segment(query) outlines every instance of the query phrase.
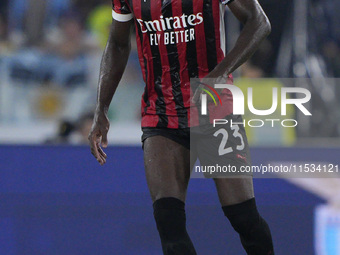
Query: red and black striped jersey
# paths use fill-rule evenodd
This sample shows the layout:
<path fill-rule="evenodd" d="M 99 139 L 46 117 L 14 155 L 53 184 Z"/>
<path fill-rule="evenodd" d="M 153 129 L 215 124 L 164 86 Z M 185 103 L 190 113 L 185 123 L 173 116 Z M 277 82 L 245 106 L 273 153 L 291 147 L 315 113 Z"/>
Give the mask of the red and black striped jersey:
<path fill-rule="evenodd" d="M 134 18 L 139 60 L 146 85 L 142 100 L 142 127 L 187 128 L 190 124 L 190 97 L 192 93 L 190 86 L 190 78 L 204 78 L 224 57 L 224 16 L 225 5 L 233 0 L 113 0 L 113 18 L 118 21 L 125 22 Z"/>

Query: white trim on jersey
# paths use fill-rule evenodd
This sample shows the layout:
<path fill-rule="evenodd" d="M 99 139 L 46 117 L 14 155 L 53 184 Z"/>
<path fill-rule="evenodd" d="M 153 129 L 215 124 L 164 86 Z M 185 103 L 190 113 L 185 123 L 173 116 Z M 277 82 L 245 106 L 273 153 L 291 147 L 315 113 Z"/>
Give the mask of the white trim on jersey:
<path fill-rule="evenodd" d="M 221 3 L 224 4 L 228 4 L 234 0 L 221 0 Z"/>
<path fill-rule="evenodd" d="M 116 12 L 113 9 L 112 11 L 112 15 L 113 19 L 114 19 L 120 22 L 126 22 L 132 19 L 133 18 L 133 14 L 132 13 L 124 14 L 120 14 Z"/>
<path fill-rule="evenodd" d="M 222 3 L 220 3 L 220 46 L 224 54 L 225 57 L 226 53 L 226 46 L 225 42 L 226 38 L 225 31 L 225 23 L 224 19 L 225 13 L 225 5 Z"/>

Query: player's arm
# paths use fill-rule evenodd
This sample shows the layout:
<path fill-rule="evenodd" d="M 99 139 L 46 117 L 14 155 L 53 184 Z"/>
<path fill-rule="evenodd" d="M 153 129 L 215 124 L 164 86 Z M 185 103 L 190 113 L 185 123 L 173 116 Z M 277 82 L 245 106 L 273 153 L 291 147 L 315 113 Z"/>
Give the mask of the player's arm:
<path fill-rule="evenodd" d="M 102 166 L 106 161 L 106 155 L 100 146 L 100 145 L 106 148 L 108 144 L 107 135 L 109 128 L 109 122 L 107 114 L 112 98 L 117 88 L 125 69 L 130 52 L 130 39 L 131 35 L 130 31 L 132 20 L 125 22 L 121 22 L 113 20 L 110 30 L 109 37 L 102 59 L 100 69 L 100 74 L 97 95 L 97 102 L 93 124 L 89 137 L 91 152 Z"/>
<path fill-rule="evenodd" d="M 223 75 L 232 73 L 236 69 L 251 57 L 258 47 L 263 40 L 268 36 L 271 31 L 271 26 L 269 21 L 267 17 L 257 0 L 235 0 L 228 5 L 231 11 L 244 26 L 236 43 L 234 47 L 226 56 L 207 77 L 208 78 L 218 77 Z"/>

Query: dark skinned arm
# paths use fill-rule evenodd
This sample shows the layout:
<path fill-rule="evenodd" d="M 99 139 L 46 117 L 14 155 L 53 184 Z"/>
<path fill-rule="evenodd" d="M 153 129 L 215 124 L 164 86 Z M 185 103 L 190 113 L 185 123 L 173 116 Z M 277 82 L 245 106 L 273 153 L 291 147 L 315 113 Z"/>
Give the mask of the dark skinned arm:
<path fill-rule="evenodd" d="M 236 43 L 234 47 L 226 56 L 215 68 L 215 69 L 208 74 L 205 78 L 216 78 L 222 76 L 228 75 L 231 73 L 250 58 L 256 50 L 260 44 L 269 34 L 271 30 L 271 26 L 269 21 L 267 17 L 263 11 L 257 0 L 236 0 L 228 5 L 231 11 L 244 26 Z"/>
<path fill-rule="evenodd" d="M 108 146 L 107 135 L 110 125 L 107 114 L 112 98 L 117 88 L 125 69 L 130 52 L 130 42 L 131 36 L 130 30 L 133 20 L 126 22 L 120 22 L 113 20 L 110 30 L 109 38 L 105 49 L 103 55 L 100 68 L 100 74 L 97 95 L 97 102 L 94 119 L 91 131 L 88 138 L 90 142 L 91 152 L 101 165 L 105 164 L 107 156 L 102 149 L 101 146 L 105 148 Z"/>

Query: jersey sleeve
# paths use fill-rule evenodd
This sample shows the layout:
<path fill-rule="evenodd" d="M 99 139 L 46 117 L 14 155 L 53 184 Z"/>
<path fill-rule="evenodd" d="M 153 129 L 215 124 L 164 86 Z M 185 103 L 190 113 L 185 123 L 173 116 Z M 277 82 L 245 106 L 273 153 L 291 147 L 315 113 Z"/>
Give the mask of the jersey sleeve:
<path fill-rule="evenodd" d="M 126 0 L 112 0 L 112 15 L 113 19 L 114 19 L 121 22 L 126 22 L 132 19 L 133 18 L 133 14 L 131 12 Z"/>
<path fill-rule="evenodd" d="M 228 4 L 234 1 L 235 0 L 221 0 L 219 1 L 223 4 Z"/>

